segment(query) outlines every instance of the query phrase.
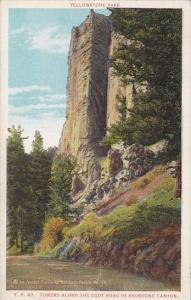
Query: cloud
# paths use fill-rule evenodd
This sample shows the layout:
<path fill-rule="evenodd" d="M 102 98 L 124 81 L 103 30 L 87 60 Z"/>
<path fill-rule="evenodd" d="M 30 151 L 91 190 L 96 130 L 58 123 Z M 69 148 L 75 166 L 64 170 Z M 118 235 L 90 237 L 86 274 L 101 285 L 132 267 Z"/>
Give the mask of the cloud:
<path fill-rule="evenodd" d="M 52 94 L 54 95 L 49 94 L 49 95 L 38 96 L 40 97 L 38 98 L 40 102 L 46 102 L 44 103 L 49 102 L 55 102 L 59 101 L 66 100 L 66 95 L 64 94 Z"/>
<path fill-rule="evenodd" d="M 28 46 L 30 50 L 39 50 L 45 52 L 45 51 L 51 53 L 64 54 L 68 53 L 70 41 L 70 34 L 66 32 L 59 26 L 50 26 L 43 28 L 39 28 L 37 29 L 33 24 L 32 26 L 25 27 L 27 26 L 22 26 L 15 29 L 10 32 L 10 37 L 16 38 L 15 37 L 20 34 L 24 34 L 25 40 L 25 42 Z"/>
<path fill-rule="evenodd" d="M 15 36 L 22 33 L 26 32 L 28 30 L 25 26 L 21 26 L 21 27 L 15 29 L 10 32 L 11 37 L 12 36 Z"/>
<path fill-rule="evenodd" d="M 57 112 L 55 111 L 52 111 L 48 112 L 42 112 L 41 114 L 41 118 L 47 118 L 54 117 L 59 118 L 57 116 Z"/>
<path fill-rule="evenodd" d="M 48 104 L 50 105 L 44 104 L 37 104 L 35 105 L 29 105 L 16 107 L 14 106 L 10 106 L 9 109 L 9 113 L 14 114 L 19 114 L 28 113 L 35 110 L 37 111 L 48 110 L 61 110 L 59 109 L 65 110 L 66 108 L 66 104 Z"/>
<path fill-rule="evenodd" d="M 13 88 L 9 88 L 9 94 L 10 96 L 14 96 L 18 94 L 25 93 L 30 93 L 34 91 L 40 91 L 51 92 L 52 90 L 49 86 L 45 86 L 31 85 L 33 86 L 17 87 Z"/>
<path fill-rule="evenodd" d="M 27 42 L 29 45 L 29 49 L 34 50 L 46 51 L 50 53 L 56 53 L 60 54 L 67 53 L 69 48 L 70 39 L 70 35 L 65 32 L 60 32 L 60 28 L 57 26 L 53 26 L 45 28 L 44 28 L 37 31 L 29 31 L 28 33 L 28 37 Z"/>

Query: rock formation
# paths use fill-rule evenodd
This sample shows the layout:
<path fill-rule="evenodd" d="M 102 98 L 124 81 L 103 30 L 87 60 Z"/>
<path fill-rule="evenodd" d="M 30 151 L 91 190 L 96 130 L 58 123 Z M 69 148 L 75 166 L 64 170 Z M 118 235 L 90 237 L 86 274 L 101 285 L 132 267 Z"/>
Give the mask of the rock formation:
<path fill-rule="evenodd" d="M 96 13 L 92 10 L 90 14 L 82 24 L 77 27 L 73 28 L 72 32 L 68 62 L 69 66 L 68 85 L 68 113 L 66 122 L 64 125 L 60 140 L 58 152 L 63 155 L 72 155 L 77 158 L 80 166 L 81 179 L 85 185 L 90 177 L 89 170 L 93 162 L 94 166 L 100 157 L 106 156 L 106 153 L 100 143 L 105 135 L 108 127 L 119 120 L 118 104 L 117 104 L 119 96 L 126 96 L 128 108 L 132 106 L 133 86 L 131 83 L 126 88 L 114 74 L 112 69 L 109 65 L 109 61 L 121 39 L 114 34 L 110 18 Z M 83 158 L 83 164 L 80 163 Z"/>
<path fill-rule="evenodd" d="M 63 130 L 62 136 L 60 141 L 59 152 L 66 155 L 71 154 L 76 157 L 81 158 L 96 156 L 100 154 L 98 144 L 105 134 L 106 130 L 107 96 L 108 68 L 109 52 L 109 48 L 111 36 L 111 26 L 109 17 L 92 12 L 80 26 L 73 28 L 70 46 L 68 64 L 69 64 L 68 87 L 68 114 L 66 123 Z"/>
<path fill-rule="evenodd" d="M 145 146 L 137 144 L 127 146 L 122 143 L 114 145 L 109 150 L 102 147 L 102 141 L 107 132 L 107 128 L 119 121 L 120 117 L 118 107 L 120 98 L 125 96 L 127 108 L 133 107 L 134 94 L 140 91 L 144 92 L 147 87 L 146 82 L 141 85 L 130 83 L 124 86 L 120 78 L 115 75 L 110 64 L 110 60 L 118 46 L 120 42 L 131 43 L 112 32 L 111 18 L 92 12 L 82 24 L 72 30 L 72 34 L 69 54 L 68 97 L 68 113 L 61 137 L 58 152 L 62 155 L 73 155 L 77 160 L 77 166 L 73 177 L 70 207 L 78 213 L 75 222 L 80 226 L 88 216 L 95 214 L 100 223 L 105 215 L 110 216 L 112 211 L 120 207 L 125 211 L 125 207 L 129 208 L 129 212 L 121 222 L 122 213 L 114 215 L 109 224 L 104 222 L 110 219 L 105 217 L 102 229 L 107 229 L 106 235 L 96 240 L 92 233 L 96 225 L 94 221 L 87 223 L 89 227 L 83 227 L 82 235 L 78 234 L 65 238 L 57 256 L 61 258 L 90 263 L 124 268 L 131 271 L 158 279 L 168 280 L 179 283 L 180 277 L 180 210 L 171 208 L 173 197 L 169 196 L 169 202 L 167 206 L 162 207 L 163 196 L 168 189 L 167 196 L 172 187 L 171 169 L 175 170 L 173 161 L 165 166 L 159 165 L 162 157 L 166 155 L 168 144 L 167 140 L 162 140 L 153 145 Z M 133 224 L 132 212 L 137 208 L 140 213 Z M 180 193 L 181 187 L 178 181 L 177 197 Z M 86 239 L 85 234 L 91 231 L 91 238 Z M 169 217 L 173 211 L 174 215 L 169 223 Z M 168 215 L 164 224 L 164 213 Z M 156 198 L 161 189 L 160 199 Z M 109 236 L 113 232 L 113 241 Z M 148 198 L 154 193 L 153 199 Z M 159 214 L 153 217 L 157 210 Z M 139 218 L 142 222 L 137 224 Z M 151 223 L 156 218 L 156 223 Z"/>
<path fill-rule="evenodd" d="M 133 105 L 133 95 L 135 91 L 135 86 L 131 83 L 125 86 L 122 82 L 119 77 L 113 74 L 113 70 L 110 66 L 108 76 L 108 81 L 107 102 L 107 127 L 108 129 L 111 125 L 116 123 L 119 119 L 119 109 L 118 111 L 119 103 L 119 98 L 122 97 L 126 97 L 126 100 L 127 108 L 131 108 Z M 128 42 L 123 40 L 119 35 L 115 35 L 117 34 L 113 32 L 111 34 L 111 40 L 109 57 L 111 58 L 113 55 L 119 44 L 119 42 Z"/>
<path fill-rule="evenodd" d="M 120 36 L 113 31 L 110 17 L 105 16 L 98 14 L 91 10 L 90 14 L 80 26 L 74 27 L 72 31 L 68 62 L 69 66 L 68 83 L 68 110 L 66 123 L 64 125 L 59 147 L 58 152 L 62 155 L 71 155 L 76 158 L 78 163 L 72 185 L 72 196 L 75 207 L 84 207 L 106 197 L 109 197 L 116 188 L 129 182 L 151 170 L 156 163 L 158 155 L 157 153 L 163 151 L 166 145 L 164 140 L 163 145 L 160 151 L 161 143 L 156 145 L 156 149 L 144 147 L 140 145 L 133 145 L 127 148 L 122 144 L 117 145 L 108 151 L 102 146 L 102 141 L 107 132 L 107 128 L 116 123 L 119 119 L 118 103 L 121 96 L 126 98 L 127 109 L 132 107 L 134 94 L 140 90 L 144 92 L 147 84 L 139 85 L 135 83 L 131 83 L 124 85 L 120 78 L 115 75 L 110 64 L 110 60 L 121 42 L 127 44 L 132 42 Z"/>

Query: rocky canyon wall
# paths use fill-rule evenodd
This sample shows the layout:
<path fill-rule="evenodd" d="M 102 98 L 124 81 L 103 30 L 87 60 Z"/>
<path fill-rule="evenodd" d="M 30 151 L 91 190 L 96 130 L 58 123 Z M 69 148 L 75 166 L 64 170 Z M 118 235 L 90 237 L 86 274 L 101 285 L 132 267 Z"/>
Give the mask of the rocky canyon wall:
<path fill-rule="evenodd" d="M 68 113 L 66 122 L 64 126 L 59 148 L 59 152 L 62 154 L 71 154 L 76 157 L 76 156 L 99 155 L 99 151 L 98 142 L 104 137 L 106 130 L 107 96 L 108 69 L 109 49 L 111 34 L 110 20 L 108 17 L 92 12 L 80 26 L 73 28 L 70 47 L 68 63 L 69 64 L 68 87 Z"/>
<path fill-rule="evenodd" d="M 118 76 L 114 75 L 112 67 L 109 68 L 108 78 L 108 82 L 107 101 L 107 128 L 119 121 L 119 99 L 122 97 L 126 97 L 126 100 L 127 108 L 131 108 L 133 104 L 133 95 L 135 91 L 135 89 L 132 83 L 129 83 L 129 84 L 125 86 L 122 82 Z M 119 36 L 115 34 L 117 33 L 112 32 L 111 35 L 111 40 L 109 58 L 111 59 L 116 49 L 118 48 L 119 42 L 122 42 L 122 38 Z"/>
<path fill-rule="evenodd" d="M 101 157 L 105 156 L 104 148 L 100 144 L 106 134 L 108 128 L 119 120 L 119 114 L 118 110 L 119 100 L 120 96 L 125 96 L 127 101 L 127 107 L 130 108 L 133 102 L 133 92 L 134 88 L 131 83 L 125 87 L 117 76 L 113 75 L 113 71 L 110 65 L 110 60 L 115 50 L 118 46 L 120 39 L 112 30 L 111 18 L 91 11 L 90 15 L 86 19 L 82 24 L 72 30 L 71 42 L 70 46 L 68 62 L 69 66 L 68 83 L 68 111 L 66 123 L 64 125 L 60 140 L 58 152 L 63 155 L 72 155 L 77 158 L 80 166 L 80 172 L 87 178 L 90 176 L 88 174 L 89 162 L 95 165 L 97 160 Z"/>

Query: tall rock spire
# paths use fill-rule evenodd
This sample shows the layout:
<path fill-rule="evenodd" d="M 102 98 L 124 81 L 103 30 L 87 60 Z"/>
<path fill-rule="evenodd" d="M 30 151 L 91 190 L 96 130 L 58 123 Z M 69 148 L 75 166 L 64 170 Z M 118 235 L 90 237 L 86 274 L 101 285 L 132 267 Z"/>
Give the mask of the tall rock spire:
<path fill-rule="evenodd" d="M 98 155 L 100 150 L 99 143 L 105 134 L 106 130 L 107 95 L 108 68 L 109 50 L 111 35 L 111 30 L 109 17 L 97 14 L 91 9 L 91 13 L 80 26 L 74 28 L 72 32 L 70 47 L 68 62 L 69 66 L 68 85 L 68 114 L 66 123 L 63 132 L 59 149 L 60 154 L 70 154 L 79 158 L 80 157 Z"/>

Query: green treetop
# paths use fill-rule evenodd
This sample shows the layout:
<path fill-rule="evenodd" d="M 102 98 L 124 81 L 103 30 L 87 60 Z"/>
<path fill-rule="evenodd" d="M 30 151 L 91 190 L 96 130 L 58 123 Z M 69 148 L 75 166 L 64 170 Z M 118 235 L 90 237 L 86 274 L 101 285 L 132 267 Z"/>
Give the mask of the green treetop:
<path fill-rule="evenodd" d="M 121 42 L 112 59 L 112 64 L 114 72 L 122 81 L 126 85 L 130 82 L 137 85 L 146 85 L 146 92 L 137 91 L 134 97 L 134 107 L 129 110 L 130 116 L 120 138 L 127 144 L 138 143 L 145 145 L 154 143 L 161 139 L 166 138 L 169 142 L 169 153 L 173 156 L 177 156 L 180 151 L 181 113 L 181 32 L 182 28 L 181 19 L 181 9 L 112 9 L 112 22 L 115 32 L 126 40 Z M 118 124 L 119 128 L 124 128 L 124 120 L 120 120 Z M 112 136 L 112 130 L 117 136 L 117 128 L 111 128 L 110 131 Z"/>
<path fill-rule="evenodd" d="M 34 141 L 32 143 L 32 153 L 37 153 L 42 152 L 44 151 L 43 144 L 43 139 L 41 133 L 40 135 L 40 131 L 36 130 L 35 133 L 34 137 Z"/>

